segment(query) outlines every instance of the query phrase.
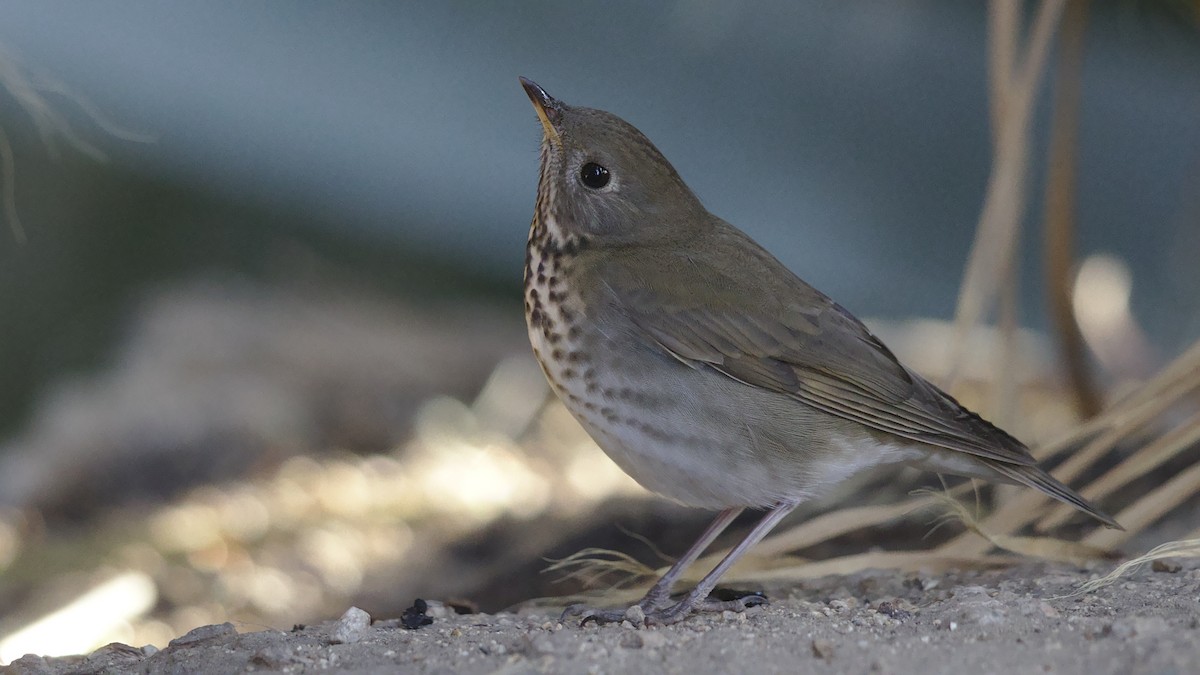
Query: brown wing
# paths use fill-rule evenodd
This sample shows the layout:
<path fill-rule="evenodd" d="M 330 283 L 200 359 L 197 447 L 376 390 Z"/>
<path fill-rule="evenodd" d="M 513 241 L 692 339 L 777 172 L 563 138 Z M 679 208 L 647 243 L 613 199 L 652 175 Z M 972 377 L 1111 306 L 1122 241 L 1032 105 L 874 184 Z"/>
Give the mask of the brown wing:
<path fill-rule="evenodd" d="M 663 285 L 641 283 L 620 293 L 624 312 L 652 341 L 678 359 L 696 367 L 708 367 L 744 383 L 790 395 L 816 409 L 904 438 L 1010 464 L 1031 466 L 1035 462 L 1023 444 L 961 406 L 955 400 L 901 365 L 891 352 L 855 318 L 831 300 L 784 270 L 790 279 L 787 299 L 740 303 L 719 275 L 705 274 L 689 279 L 692 287 L 663 296 Z"/>

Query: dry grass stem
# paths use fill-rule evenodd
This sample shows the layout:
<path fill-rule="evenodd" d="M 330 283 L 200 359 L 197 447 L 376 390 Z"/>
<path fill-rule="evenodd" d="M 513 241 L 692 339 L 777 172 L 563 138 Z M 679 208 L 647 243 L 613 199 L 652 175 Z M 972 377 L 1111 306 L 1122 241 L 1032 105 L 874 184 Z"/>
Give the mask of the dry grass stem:
<path fill-rule="evenodd" d="M 1161 518 L 1173 509 L 1200 492 L 1200 462 L 1197 462 L 1117 514 L 1116 518 L 1126 527 L 1126 531 L 1097 529 L 1083 540 L 1088 545 L 1111 549 L 1122 544 L 1130 538 Z"/>
<path fill-rule="evenodd" d="M 1018 55 L 1018 33 L 1020 29 L 1020 3 L 1015 0 L 991 0 L 989 27 L 989 79 L 991 84 L 994 148 L 994 157 L 983 207 L 958 297 L 953 341 L 945 386 L 954 389 L 965 361 L 967 338 L 994 305 L 1015 248 L 1026 196 L 1026 178 L 1030 144 L 1029 131 L 1034 103 L 1051 46 L 1066 0 L 1044 0 L 1040 3 L 1023 54 Z"/>
<path fill-rule="evenodd" d="M 3 207 L 3 212 L 14 238 L 18 243 L 23 244 L 27 241 L 27 235 L 21 223 L 16 205 L 15 186 L 16 169 L 13 149 L 8 136 L 4 129 L 0 125 L 0 203 Z"/>
<path fill-rule="evenodd" d="M 547 560 L 552 563 L 542 573 L 562 572 L 559 581 L 578 580 L 586 587 L 597 587 L 607 578 L 617 579 L 606 585 L 611 588 L 627 588 L 641 579 L 656 576 L 656 571 L 625 553 L 604 548 L 586 548 L 560 560 Z"/>
<path fill-rule="evenodd" d="M 851 532 L 888 523 L 934 503 L 934 498 L 923 496 L 894 504 L 845 508 L 822 514 L 763 540 L 755 549 L 758 554 L 773 556 L 801 550 Z"/>
<path fill-rule="evenodd" d="M 1061 597 L 1069 598 L 1090 593 L 1113 583 L 1123 576 L 1134 572 L 1146 564 L 1160 559 L 1186 557 L 1200 557 L 1200 539 L 1193 539 L 1175 541 L 1160 545 L 1143 555 L 1120 564 L 1107 575 L 1084 583 L 1075 592 Z"/>
<path fill-rule="evenodd" d="M 1151 442 L 1085 487 L 1080 491 L 1083 496 L 1092 500 L 1100 500 L 1115 493 L 1122 487 L 1152 471 L 1194 445 L 1200 442 L 1200 413 L 1196 413 L 1187 421 Z M 1038 530 L 1045 531 L 1061 525 L 1071 517 L 1074 510 L 1070 506 L 1059 504 L 1035 525 Z"/>
<path fill-rule="evenodd" d="M 938 492 L 923 491 L 946 510 L 945 518 L 961 522 L 969 531 L 982 538 L 997 548 L 1021 555 L 1079 565 L 1108 556 L 1106 551 L 1074 542 L 1045 537 L 1026 537 L 992 533 L 987 531 L 965 505 L 950 495 Z"/>
<path fill-rule="evenodd" d="M 1087 420 L 1101 411 L 1102 397 L 1096 386 L 1089 367 L 1084 339 L 1073 310 L 1072 293 L 1072 277 L 1075 265 L 1074 245 L 1078 131 L 1085 35 L 1089 0 L 1069 0 L 1063 20 L 1053 92 L 1053 110 L 1044 194 L 1044 240 L 1047 301 L 1067 376 L 1081 417 Z"/>
<path fill-rule="evenodd" d="M 1103 420 L 1106 430 L 1083 448 L 1064 461 L 1055 471 L 1061 480 L 1071 481 L 1098 461 L 1119 443 L 1138 433 L 1157 420 L 1164 412 L 1177 405 L 1182 397 L 1200 384 L 1200 376 L 1196 376 L 1196 382 L 1182 382 L 1177 388 L 1164 392 L 1163 396 L 1145 401 L 1130 410 L 1122 410 L 1104 414 L 1099 419 Z"/>
<path fill-rule="evenodd" d="M 149 142 L 155 140 L 151 136 L 124 129 L 101 112 L 97 106 L 80 93 L 44 75 L 33 78 L 28 77 L 14 55 L 0 48 L 0 87 L 6 90 L 29 116 L 43 144 L 52 157 L 58 157 L 57 139 L 62 139 L 67 145 L 97 161 L 103 161 L 105 157 L 102 151 L 77 133 L 65 115 L 57 110 L 42 94 L 49 93 L 61 96 L 76 105 L 88 119 L 109 135 L 126 141 Z M 16 165 L 13 148 L 4 129 L 0 126 L 0 203 L 14 238 L 19 243 L 26 242 L 26 234 L 20 221 L 16 207 L 15 190 Z"/>
<path fill-rule="evenodd" d="M 1099 433 L 1089 444 L 1066 460 L 1054 472 L 1058 479 L 1068 483 L 1103 459 L 1117 444 L 1145 431 L 1160 417 L 1200 386 L 1200 342 L 1197 342 L 1143 387 L 1114 404 L 1108 411 L 1079 427 L 1069 436 L 1034 454 L 1042 458 L 1059 454 L 1080 440 Z M 1050 498 L 1031 490 L 1021 490 L 1011 499 L 1004 502 L 984 523 L 988 532 L 1010 534 L 1042 517 Z M 1146 523 L 1140 523 L 1146 512 L 1133 511 L 1139 522 L 1131 522 L 1121 513 L 1117 517 L 1128 530 L 1123 533 L 1100 528 L 1090 534 L 1088 544 L 1104 548 L 1115 547 L 1137 533 Z M 1151 454 L 1167 453 L 1177 444 L 1179 453 L 1195 443 L 1187 441 L 1192 432 L 1189 428 L 1163 441 L 1154 441 Z M 964 535 L 945 545 L 946 550 L 962 553 L 980 552 L 986 543 L 968 535 Z M 1171 509 L 1187 496 L 1176 495 L 1169 499 L 1164 495 L 1165 502 L 1171 502 Z M 1167 490 L 1169 483 L 1142 499 L 1150 499 L 1157 493 Z M 1137 476 L 1126 474 L 1122 482 L 1127 483 Z M 1075 512 L 1068 508 L 1066 512 L 1069 517 Z M 1152 467 L 1145 463 L 1146 470 Z"/>

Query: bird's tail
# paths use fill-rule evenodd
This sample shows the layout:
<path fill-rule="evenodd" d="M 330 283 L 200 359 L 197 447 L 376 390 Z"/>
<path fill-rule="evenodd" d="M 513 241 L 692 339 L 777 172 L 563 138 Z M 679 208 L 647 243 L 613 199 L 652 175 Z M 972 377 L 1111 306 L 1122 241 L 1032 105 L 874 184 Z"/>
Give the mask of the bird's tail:
<path fill-rule="evenodd" d="M 1108 527 L 1120 530 L 1125 530 L 1116 520 L 1090 503 L 1077 493 L 1035 465 L 1019 465 L 995 461 L 987 461 L 990 468 L 1009 481 L 1036 489 L 1091 516 Z"/>

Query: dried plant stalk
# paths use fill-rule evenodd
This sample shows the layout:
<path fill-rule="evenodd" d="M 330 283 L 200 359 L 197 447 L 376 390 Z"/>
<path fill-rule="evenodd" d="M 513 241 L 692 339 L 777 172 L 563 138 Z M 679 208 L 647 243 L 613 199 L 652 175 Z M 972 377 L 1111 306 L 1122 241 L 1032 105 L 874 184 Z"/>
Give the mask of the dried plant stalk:
<path fill-rule="evenodd" d="M 755 550 L 759 555 L 778 555 L 801 550 L 848 533 L 884 524 L 936 503 L 934 497 L 923 496 L 894 504 L 846 508 L 837 510 L 817 516 L 768 538 L 759 544 Z"/>
<path fill-rule="evenodd" d="M 1092 592 L 1113 583 L 1126 574 L 1133 572 L 1147 563 L 1166 558 L 1181 557 L 1200 557 L 1200 539 L 1190 538 L 1186 540 L 1175 541 L 1160 545 L 1143 555 L 1118 565 L 1113 571 L 1103 577 L 1085 582 L 1074 592 L 1062 597 L 1069 598 Z"/>
<path fill-rule="evenodd" d="M 1200 442 L 1200 413 L 1196 413 L 1186 422 L 1141 448 L 1134 454 L 1098 478 L 1080 491 L 1083 496 L 1092 500 L 1102 500 L 1130 482 L 1147 474 L 1194 445 Z M 1066 505 L 1056 505 L 1053 510 L 1036 524 L 1037 529 L 1044 531 L 1061 525 L 1073 515 L 1074 509 Z"/>
<path fill-rule="evenodd" d="M 1116 515 L 1117 519 L 1125 525 L 1126 531 L 1097 529 L 1084 539 L 1085 544 L 1108 549 L 1113 549 L 1122 544 L 1130 538 L 1200 491 L 1200 462 L 1197 462 Z"/>
<path fill-rule="evenodd" d="M 983 319 L 995 302 L 1004 272 L 1015 252 L 1015 244 L 1025 203 L 1026 178 L 1029 153 L 1029 131 L 1036 94 L 1044 74 L 1050 47 L 1065 5 L 1065 0 L 1043 0 L 1038 7 L 1021 63 L 1015 61 L 1020 4 L 1017 0 L 992 0 L 989 6 L 989 75 L 991 84 L 994 157 L 983 207 L 961 285 L 956 308 L 955 332 L 945 386 L 952 389 L 962 371 L 968 335 Z"/>
<path fill-rule="evenodd" d="M 1074 246 L 1077 134 L 1080 104 L 1085 31 L 1088 12 L 1088 0 L 1069 0 L 1063 20 L 1053 94 L 1053 112 L 1045 187 L 1044 220 L 1045 273 L 1048 305 L 1067 374 L 1079 413 L 1086 419 L 1100 413 L 1102 400 L 1090 372 L 1083 336 L 1073 313 L 1071 281 L 1074 264 Z"/>
<path fill-rule="evenodd" d="M 977 535 L 997 548 L 1025 556 L 1081 565 L 1090 561 L 1106 557 L 1107 552 L 1081 543 L 1046 537 L 1025 537 L 1003 534 L 989 533 L 960 501 L 947 494 L 928 492 L 929 496 L 935 499 L 938 504 L 947 510 L 947 517 L 960 522 L 971 532 Z"/>

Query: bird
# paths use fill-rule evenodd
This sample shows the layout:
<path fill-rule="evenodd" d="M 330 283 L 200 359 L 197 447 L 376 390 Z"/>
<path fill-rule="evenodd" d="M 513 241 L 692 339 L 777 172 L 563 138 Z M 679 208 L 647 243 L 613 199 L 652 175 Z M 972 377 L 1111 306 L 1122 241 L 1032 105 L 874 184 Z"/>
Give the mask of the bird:
<path fill-rule="evenodd" d="M 851 313 L 805 282 L 742 231 L 707 210 L 656 146 L 638 129 L 610 112 L 563 103 L 528 78 L 519 79 L 542 125 L 539 180 L 525 256 L 524 305 L 532 351 L 554 393 L 600 447 L 622 469 L 646 489 L 681 504 L 719 511 L 715 521 L 638 602 L 648 624 L 673 624 L 698 611 L 742 610 L 764 601 L 760 594 L 724 601 L 709 596 L 724 573 L 796 507 L 862 470 L 881 465 L 899 466 L 1031 487 L 1082 511 L 1112 528 L 1120 525 L 1039 467 L 1025 445 L 967 408 L 906 366 Z M 670 590 L 684 572 L 746 508 L 766 512 L 748 534 L 680 600 Z M 622 620 L 626 610 L 573 607 L 566 612 L 599 623 Z"/>

